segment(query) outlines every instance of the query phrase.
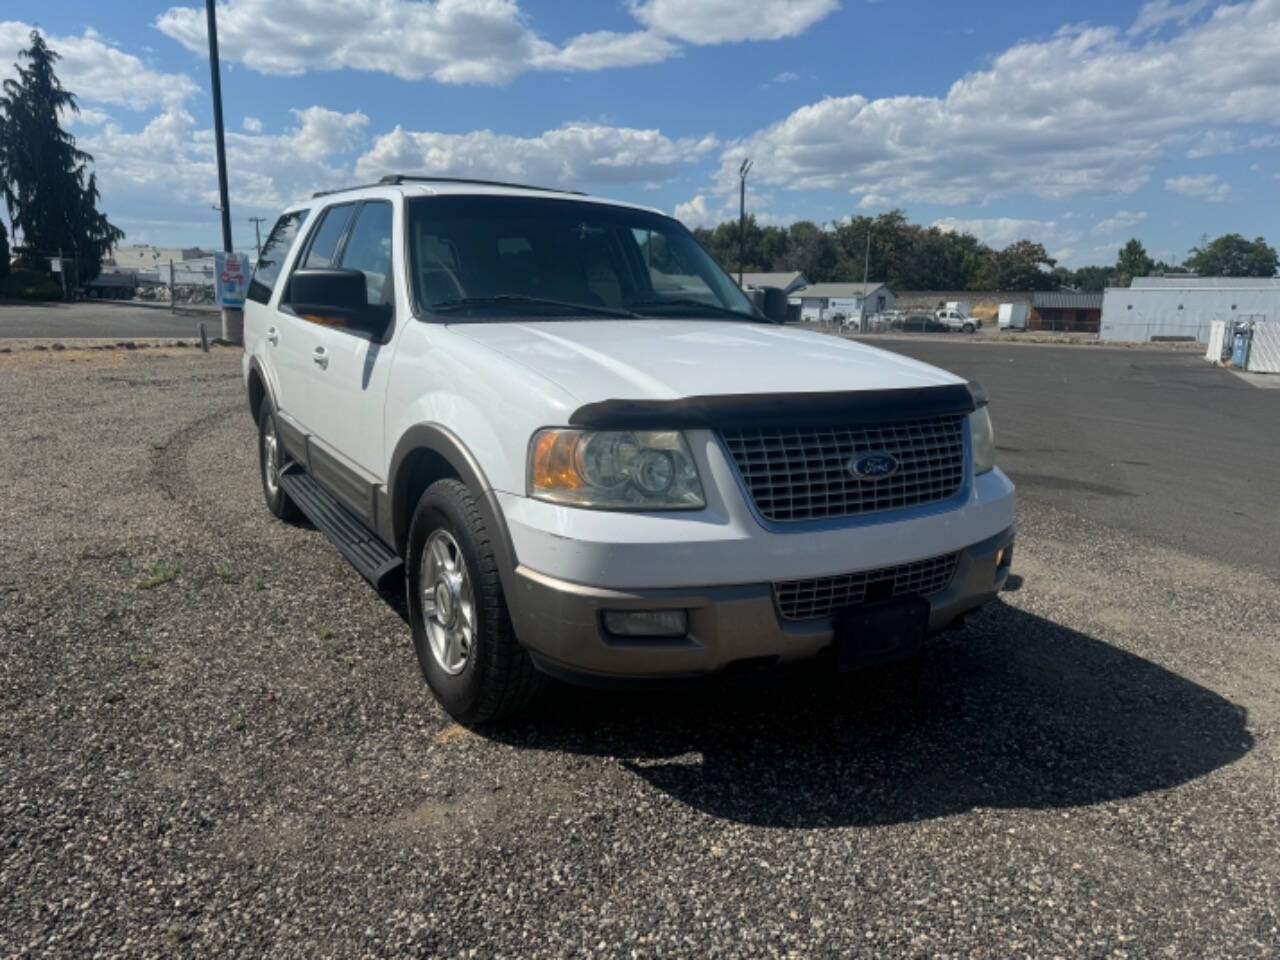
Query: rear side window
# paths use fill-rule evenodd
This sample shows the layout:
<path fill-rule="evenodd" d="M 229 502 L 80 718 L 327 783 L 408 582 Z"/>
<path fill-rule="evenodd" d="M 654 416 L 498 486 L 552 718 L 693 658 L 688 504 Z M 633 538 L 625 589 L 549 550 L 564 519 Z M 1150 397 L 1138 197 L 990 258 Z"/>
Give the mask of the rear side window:
<path fill-rule="evenodd" d="M 342 257 L 342 267 L 363 271 L 366 279 L 368 304 L 389 304 L 394 302 L 392 282 L 392 204 L 384 201 L 370 201 L 362 205 L 351 230 Z"/>
<path fill-rule="evenodd" d="M 328 208 L 314 230 L 308 252 L 302 266 L 306 268 L 327 268 L 336 265 L 339 244 L 345 233 L 354 204 L 344 204 Z"/>
<path fill-rule="evenodd" d="M 308 215 L 308 210 L 290 211 L 281 216 L 269 234 L 261 250 L 247 293 L 249 299 L 265 304 L 269 301 L 284 261 Z"/>

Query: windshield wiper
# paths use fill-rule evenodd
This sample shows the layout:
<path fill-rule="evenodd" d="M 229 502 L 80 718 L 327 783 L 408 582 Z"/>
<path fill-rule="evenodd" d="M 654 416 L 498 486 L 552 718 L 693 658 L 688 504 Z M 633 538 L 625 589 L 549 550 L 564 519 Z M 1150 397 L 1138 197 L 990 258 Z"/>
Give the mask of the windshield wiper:
<path fill-rule="evenodd" d="M 441 301 L 428 305 L 431 312 L 451 312 L 477 307 L 530 306 L 552 308 L 582 314 L 589 314 L 623 318 L 635 318 L 639 315 L 628 310 L 515 294 L 467 297 Z"/>
<path fill-rule="evenodd" d="M 713 312 L 717 315 L 729 317 L 740 320 L 758 321 L 762 319 L 754 314 L 744 313 L 733 309 L 691 298 L 656 298 L 651 299 L 632 301 L 626 305 L 630 308 L 678 307 L 692 307 Z"/>

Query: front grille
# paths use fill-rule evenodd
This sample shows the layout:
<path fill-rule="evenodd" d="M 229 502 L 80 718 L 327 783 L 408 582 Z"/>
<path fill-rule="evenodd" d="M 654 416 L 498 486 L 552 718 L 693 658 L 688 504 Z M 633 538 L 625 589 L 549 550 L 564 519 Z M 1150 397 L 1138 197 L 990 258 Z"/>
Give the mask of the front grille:
<path fill-rule="evenodd" d="M 838 609 L 859 604 L 865 600 L 870 586 L 884 584 L 878 592 L 889 593 L 882 598 L 909 596 L 927 596 L 948 587 L 955 573 L 959 554 L 954 553 L 910 563 L 879 569 L 805 580 L 776 582 L 774 588 L 778 609 L 785 620 L 802 620 L 830 616 Z"/>
<path fill-rule="evenodd" d="M 951 498 L 962 487 L 965 463 L 962 415 L 950 415 L 890 423 L 858 426 L 726 429 L 721 435 L 760 514 L 768 520 L 781 522 L 852 516 L 931 503 Z M 899 462 L 896 474 L 873 481 L 857 477 L 849 470 L 852 459 L 870 453 L 891 453 Z"/>

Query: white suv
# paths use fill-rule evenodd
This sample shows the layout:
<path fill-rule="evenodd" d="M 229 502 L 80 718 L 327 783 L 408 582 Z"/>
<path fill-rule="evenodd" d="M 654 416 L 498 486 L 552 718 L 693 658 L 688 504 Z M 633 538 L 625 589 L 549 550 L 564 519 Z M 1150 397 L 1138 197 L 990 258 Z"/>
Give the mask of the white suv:
<path fill-rule="evenodd" d="M 303 513 L 375 585 L 403 570 L 415 646 L 422 672 L 444 708 L 464 723 L 495 719 L 527 702 L 543 674 L 588 681 L 694 676 L 724 669 L 828 654 L 841 669 L 914 656 L 927 637 L 996 595 L 1011 568 L 1014 488 L 995 466 L 991 425 L 982 391 L 947 372 L 861 344 L 779 325 L 786 300 L 779 290 L 744 294 L 677 221 L 654 210 L 570 193 L 491 183 L 392 176 L 375 185 L 316 196 L 285 211 L 263 247 L 246 303 L 244 375 L 260 438 L 261 480 L 268 507 L 279 518 Z"/>

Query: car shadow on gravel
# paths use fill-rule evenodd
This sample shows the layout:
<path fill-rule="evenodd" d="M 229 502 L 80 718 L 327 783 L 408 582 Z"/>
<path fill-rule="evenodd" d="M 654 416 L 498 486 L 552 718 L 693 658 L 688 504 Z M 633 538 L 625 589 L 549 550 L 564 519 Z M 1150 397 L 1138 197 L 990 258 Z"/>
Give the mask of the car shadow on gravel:
<path fill-rule="evenodd" d="M 942 635 L 919 668 L 837 678 L 822 664 L 660 690 L 619 692 L 555 686 L 525 718 L 484 733 L 491 738 L 525 748 L 611 757 L 658 790 L 713 816 L 753 825 L 792 827 L 893 824 L 939 817 L 980 807 L 1043 808 L 1080 806 L 1177 786 L 1237 760 L 1253 747 L 1244 710 L 1204 687 L 1131 653 L 999 601 L 973 617 L 964 632 Z"/>

